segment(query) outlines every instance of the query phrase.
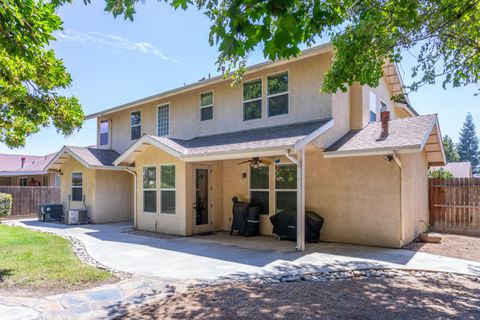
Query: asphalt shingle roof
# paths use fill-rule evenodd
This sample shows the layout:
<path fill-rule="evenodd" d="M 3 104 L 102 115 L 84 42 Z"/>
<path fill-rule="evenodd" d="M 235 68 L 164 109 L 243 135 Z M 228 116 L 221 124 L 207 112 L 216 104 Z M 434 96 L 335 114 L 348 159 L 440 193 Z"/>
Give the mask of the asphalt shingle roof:
<path fill-rule="evenodd" d="M 150 136 L 154 139 L 182 154 L 187 155 L 196 155 L 234 151 L 243 151 L 255 149 L 267 149 L 293 145 L 327 123 L 330 119 L 318 120 L 300 123 L 240 131 L 194 138 L 190 140 L 181 140 L 164 137 Z"/>
<path fill-rule="evenodd" d="M 69 150 L 81 159 L 90 166 L 113 166 L 113 161 L 120 155 L 116 151 L 103 149 L 99 149 L 91 147 L 86 147 L 66 146 Z"/>
<path fill-rule="evenodd" d="M 42 156 L 21 155 L 7 154 L 0 154 L 0 172 L 37 172 L 42 173 L 48 163 L 55 155 L 55 153 Z M 26 159 L 22 168 L 22 158 Z"/>
<path fill-rule="evenodd" d="M 381 126 L 381 122 L 376 122 L 368 124 L 365 128 L 358 130 L 351 130 L 345 135 L 325 150 L 325 152 L 352 152 L 368 150 L 405 148 L 409 147 L 420 146 L 431 129 L 433 125 L 437 120 L 436 115 L 425 115 L 415 117 L 393 120 L 389 122 L 389 135 L 384 139 L 380 139 L 380 135 L 382 130 Z"/>

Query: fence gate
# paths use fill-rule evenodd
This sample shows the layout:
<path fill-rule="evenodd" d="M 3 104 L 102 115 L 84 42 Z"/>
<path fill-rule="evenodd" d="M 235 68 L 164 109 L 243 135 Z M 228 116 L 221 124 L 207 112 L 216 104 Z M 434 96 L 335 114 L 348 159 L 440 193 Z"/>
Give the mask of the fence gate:
<path fill-rule="evenodd" d="M 449 178 L 445 179 L 433 178 L 429 178 L 429 210 L 430 214 L 429 219 L 433 229 L 439 231 L 453 232 L 465 234 L 480 235 L 480 178 Z"/>
<path fill-rule="evenodd" d="M 38 206 L 39 204 L 56 203 L 61 203 L 60 191 L 60 187 L 40 186 L 29 187 L 11 186 L 0 186 L 0 193 L 6 193 L 11 194 L 13 199 L 12 208 L 12 216 L 19 215 L 32 215 L 37 214 Z"/>

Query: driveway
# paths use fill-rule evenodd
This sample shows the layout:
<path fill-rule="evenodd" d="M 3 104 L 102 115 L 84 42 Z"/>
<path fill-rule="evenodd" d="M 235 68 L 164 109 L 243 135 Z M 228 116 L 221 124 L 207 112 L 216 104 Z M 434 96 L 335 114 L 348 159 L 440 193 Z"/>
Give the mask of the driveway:
<path fill-rule="evenodd" d="M 53 223 L 44 223 L 32 220 L 24 220 L 13 222 L 37 229 L 75 237 L 83 242 L 88 253 L 97 261 L 111 268 L 141 276 L 153 276 L 167 279 L 186 280 L 212 280 L 226 278 L 251 278 L 259 276 L 347 270 L 374 268 L 390 268 L 412 270 L 425 270 L 461 273 L 480 276 L 480 263 L 466 260 L 445 257 L 407 250 L 327 243 L 309 244 L 305 252 L 296 252 L 294 242 L 280 241 L 264 236 L 246 238 L 238 236 L 230 236 L 226 231 L 207 236 L 180 237 L 167 239 L 161 239 L 126 233 L 131 224 L 125 223 L 70 226 Z"/>

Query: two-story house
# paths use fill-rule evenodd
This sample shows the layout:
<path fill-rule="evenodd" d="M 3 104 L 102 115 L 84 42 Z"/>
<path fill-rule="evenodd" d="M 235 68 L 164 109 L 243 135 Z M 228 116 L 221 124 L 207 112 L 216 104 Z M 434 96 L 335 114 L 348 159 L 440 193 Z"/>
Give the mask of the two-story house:
<path fill-rule="evenodd" d="M 88 115 L 87 119 L 97 119 L 97 144 L 96 148 L 64 147 L 50 163 L 49 170 L 62 173 L 62 198 L 65 205 L 78 206 L 85 202 L 93 222 L 101 222 L 133 219 L 137 229 L 187 236 L 193 234 L 230 229 L 233 197 L 252 202 L 262 209 L 260 229 L 262 234 L 272 234 L 272 226 L 268 217 L 283 209 L 296 209 L 298 218 L 297 249 L 303 249 L 304 210 L 315 211 L 325 219 L 320 239 L 329 241 L 395 247 L 399 247 L 413 240 L 421 230 L 420 218 L 428 222 L 428 193 L 427 178 L 429 166 L 446 163 L 436 115 L 419 116 L 407 101 L 395 103 L 391 97 L 403 91 L 396 65 L 386 63 L 385 74 L 377 89 L 353 84 L 347 92 L 321 93 L 322 82 L 334 55 L 333 47 L 328 44 L 306 50 L 296 59 L 263 63 L 249 67 L 241 84 L 231 87 L 231 80 L 218 76 Z"/>

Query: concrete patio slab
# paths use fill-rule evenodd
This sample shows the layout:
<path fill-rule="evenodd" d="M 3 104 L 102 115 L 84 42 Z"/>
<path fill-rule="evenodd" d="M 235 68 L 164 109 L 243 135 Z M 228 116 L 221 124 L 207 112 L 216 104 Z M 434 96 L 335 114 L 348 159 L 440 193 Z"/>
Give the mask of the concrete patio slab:
<path fill-rule="evenodd" d="M 276 240 L 272 237 L 261 236 L 248 238 L 232 236 L 225 232 L 204 236 L 183 237 L 163 239 L 141 236 L 125 232 L 131 225 L 127 223 L 70 226 L 53 223 L 44 223 L 32 220 L 10 221 L 15 224 L 77 238 L 83 242 L 88 253 L 97 261 L 111 268 L 141 276 L 150 276 L 176 280 L 215 280 L 227 278 L 241 279 L 287 274 L 366 269 L 372 268 L 379 269 L 385 268 L 450 272 L 480 276 L 480 262 L 451 258 L 406 250 L 328 243 L 308 244 L 305 252 L 296 252 L 294 242 Z"/>

